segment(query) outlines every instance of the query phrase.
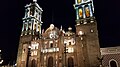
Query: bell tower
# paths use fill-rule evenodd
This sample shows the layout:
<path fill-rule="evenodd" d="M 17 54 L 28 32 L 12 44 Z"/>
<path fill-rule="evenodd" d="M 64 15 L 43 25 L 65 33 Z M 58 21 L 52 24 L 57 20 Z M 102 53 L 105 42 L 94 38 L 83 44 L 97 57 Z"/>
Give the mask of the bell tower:
<path fill-rule="evenodd" d="M 38 55 L 40 56 L 40 55 L 36 53 L 39 53 L 37 52 L 39 48 L 40 47 L 39 42 L 35 42 L 34 40 L 40 40 L 41 36 L 41 27 L 43 22 L 41 20 L 42 12 L 43 12 L 42 8 L 39 8 L 41 7 L 37 4 L 37 0 L 33 0 L 33 2 L 29 4 L 28 3 L 25 7 L 25 15 L 23 19 L 22 18 L 23 22 L 23 25 L 20 38 L 18 49 L 17 60 L 17 67 L 31 67 L 28 65 L 32 64 L 34 66 L 36 63 L 36 61 L 39 61 Z M 31 58 L 33 59 L 32 63 L 30 59 L 31 59 Z M 41 64 L 37 65 L 39 64 L 36 65 L 38 66 Z M 37 57 L 33 57 L 34 56 L 35 56 Z M 32 56 L 32 57 L 30 56 L 32 55 Z"/>
<path fill-rule="evenodd" d="M 76 45 L 80 46 L 79 49 L 78 53 L 79 51 L 78 57 L 80 57 L 80 61 L 82 62 L 78 64 L 80 67 L 96 67 L 100 65 L 100 63 L 98 59 L 100 57 L 100 53 L 99 40 L 98 36 L 97 23 L 94 15 L 94 11 L 93 0 L 75 0 L 74 8 L 76 11 L 76 26 L 75 24 L 76 29 L 76 33 L 78 37 L 76 37 L 77 42 Z M 80 56 L 82 56 L 81 58 Z M 82 65 L 79 65 L 80 64 Z"/>
<path fill-rule="evenodd" d="M 93 22 L 94 22 L 95 17 L 94 17 L 93 13 L 94 15 L 94 10 L 93 1 L 91 0 L 75 0 L 74 9 L 75 7 L 76 13 L 76 19 L 77 25 L 84 24 L 88 24 L 86 23 Z M 88 21 L 89 19 L 89 22 Z"/>
<path fill-rule="evenodd" d="M 36 2 L 38 1 L 33 0 L 33 3 L 29 3 L 31 4 L 25 6 L 25 15 L 23 19 L 23 23 L 22 32 L 21 36 L 30 35 L 40 35 L 41 33 L 41 27 L 42 23 L 41 19 L 42 11 L 43 11 Z"/>

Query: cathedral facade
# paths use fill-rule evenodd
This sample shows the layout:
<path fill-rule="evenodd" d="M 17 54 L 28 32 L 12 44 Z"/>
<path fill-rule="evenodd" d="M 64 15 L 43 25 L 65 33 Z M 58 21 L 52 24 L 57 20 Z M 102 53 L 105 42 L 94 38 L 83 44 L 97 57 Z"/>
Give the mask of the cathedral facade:
<path fill-rule="evenodd" d="M 42 23 L 41 18 L 43 10 L 42 9 L 37 3 L 37 1 L 34 1 L 28 5 L 25 6 L 25 15 L 23 19 L 23 25 L 21 34 L 18 48 L 17 63 L 17 67 L 99 67 L 100 63 L 99 59 L 100 57 L 100 52 L 99 41 L 98 36 L 97 23 L 94 16 L 94 10 L 93 1 L 91 0 L 75 0 L 74 9 L 75 7 L 76 13 L 76 23 L 75 28 L 76 26 L 76 32 L 72 32 L 72 28 L 70 26 L 66 32 L 62 29 L 62 26 L 60 29 L 55 26 L 54 24 L 50 24 L 50 27 L 49 27 L 44 31 L 41 30 Z"/>

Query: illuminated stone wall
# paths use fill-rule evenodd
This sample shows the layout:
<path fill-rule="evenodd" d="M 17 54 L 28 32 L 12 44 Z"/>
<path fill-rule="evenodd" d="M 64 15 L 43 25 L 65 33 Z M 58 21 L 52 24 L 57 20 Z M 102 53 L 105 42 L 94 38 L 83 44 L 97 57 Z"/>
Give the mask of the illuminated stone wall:
<path fill-rule="evenodd" d="M 112 67 L 111 64 L 115 67 L 118 66 L 116 67 L 120 67 L 120 47 L 119 46 L 117 47 L 113 47 L 101 48 L 101 54 L 103 57 L 103 61 L 102 62 L 103 66 L 108 67 Z M 112 61 L 116 63 L 114 64 L 112 64 Z M 116 64 L 116 65 L 115 66 L 115 64 Z"/>

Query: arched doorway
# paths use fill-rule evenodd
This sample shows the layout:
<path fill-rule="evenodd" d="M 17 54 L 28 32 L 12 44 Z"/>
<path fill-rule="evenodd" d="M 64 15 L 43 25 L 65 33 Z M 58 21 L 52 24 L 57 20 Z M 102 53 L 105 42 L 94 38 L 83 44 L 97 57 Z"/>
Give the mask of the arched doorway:
<path fill-rule="evenodd" d="M 33 59 L 31 65 L 31 67 L 38 67 L 36 65 L 36 61 L 37 60 Z"/>
<path fill-rule="evenodd" d="M 46 67 L 53 67 L 53 57 L 49 57 L 48 60 L 48 66 Z"/>
<path fill-rule="evenodd" d="M 112 60 L 111 62 L 110 60 L 110 67 L 117 67 L 117 65 L 116 61 Z"/>
<path fill-rule="evenodd" d="M 72 57 L 69 57 L 68 60 L 68 67 L 74 67 L 74 62 Z"/>

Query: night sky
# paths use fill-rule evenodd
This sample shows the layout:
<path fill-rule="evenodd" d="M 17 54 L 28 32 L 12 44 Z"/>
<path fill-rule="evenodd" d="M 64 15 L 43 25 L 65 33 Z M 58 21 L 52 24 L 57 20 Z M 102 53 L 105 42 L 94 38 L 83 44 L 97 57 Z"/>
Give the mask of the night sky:
<path fill-rule="evenodd" d="M 21 33 L 22 27 L 22 18 L 24 17 L 25 11 L 24 7 L 25 5 L 30 3 L 32 1 L 30 0 L 8 0 L 10 1 L 4 0 L 4 1 L 2 0 L 0 3 L 0 48 L 2 51 L 2 57 L 4 60 L 5 61 L 4 64 L 11 63 L 12 63 L 12 61 L 16 60 L 18 47 L 19 43 L 19 38 Z M 98 25 L 99 39 L 100 43 L 100 47 L 106 47 L 119 46 L 120 44 L 120 7 L 119 0 L 94 0 L 95 15 Z M 75 12 L 73 5 L 76 2 L 73 0 L 38 0 L 38 3 L 43 10 L 42 19 L 43 23 L 42 28 L 47 29 L 52 22 L 56 27 L 60 28 L 61 24 L 63 27 L 63 29 L 67 30 L 67 29 L 70 25 L 73 29 L 74 32 L 75 30 L 75 26 L 73 26 L 77 23 L 75 21 L 76 17 Z"/>

